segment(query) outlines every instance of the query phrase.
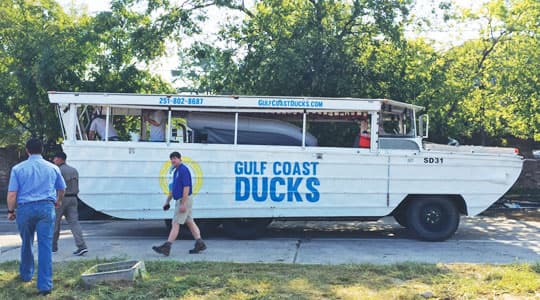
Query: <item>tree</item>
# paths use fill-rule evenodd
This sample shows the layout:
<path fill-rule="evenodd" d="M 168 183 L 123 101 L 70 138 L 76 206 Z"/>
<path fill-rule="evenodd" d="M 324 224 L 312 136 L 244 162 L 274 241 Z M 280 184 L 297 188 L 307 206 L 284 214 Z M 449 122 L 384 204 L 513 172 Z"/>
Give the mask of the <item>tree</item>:
<path fill-rule="evenodd" d="M 265 0 L 257 3 L 242 26 L 230 26 L 222 31 L 221 41 L 234 42 L 232 47 L 223 49 L 207 43 L 199 43 L 182 54 L 193 59 L 191 63 L 183 66 L 185 75 L 190 77 L 196 90 L 212 93 L 372 97 L 382 97 L 424 105 L 431 117 L 431 140 L 446 143 L 449 136 L 465 139 L 469 142 L 484 144 L 505 144 L 508 137 L 539 140 L 538 68 L 539 60 L 538 34 L 539 2 L 534 0 L 490 1 L 477 13 L 453 10 L 449 2 L 441 1 L 439 7 L 444 13 L 444 20 L 459 22 L 484 20 L 480 38 L 450 49 L 436 51 L 422 39 L 406 40 L 403 34 L 404 25 L 414 21 L 408 18 L 409 2 L 380 2 L 296 1 L 288 2 Z"/>
<path fill-rule="evenodd" d="M 527 0 L 505 1 L 494 0 L 488 3 L 479 14 L 466 13 L 463 17 L 485 20 L 481 38 L 469 41 L 458 47 L 451 49 L 444 54 L 442 62 L 445 79 L 444 85 L 438 92 L 438 100 L 435 105 L 438 112 L 436 121 L 440 136 L 445 134 L 467 138 L 471 141 L 483 144 L 506 144 L 505 139 L 511 136 L 519 138 L 540 141 L 540 105 L 538 93 L 540 83 L 537 69 L 540 63 L 540 33 L 537 23 L 540 18 L 540 2 Z M 442 124 L 449 124 L 445 128 Z"/>
<path fill-rule="evenodd" d="M 0 104 L 0 112 L 3 123 L 7 128 L 15 128 L 10 134 L 14 135 L 23 134 L 23 136 L 33 135 L 46 140 L 48 136 L 54 140 L 60 132 L 53 108 L 48 102 L 46 92 L 65 85 L 69 82 L 76 84 L 81 76 L 79 67 L 85 63 L 87 58 L 78 54 L 84 51 L 85 45 L 79 44 L 76 38 L 77 26 L 62 10 L 54 1 L 42 1 L 38 3 L 18 0 L 0 2 L 0 38 L 2 42 L 0 53 L 0 64 L 3 70 L 0 75 L 0 96 L 2 100 Z"/>
<path fill-rule="evenodd" d="M 195 59 L 192 68 L 191 77 L 197 89 L 214 93 L 331 96 L 371 96 L 372 92 L 369 70 L 363 67 L 359 59 L 371 47 L 390 42 L 398 42 L 402 41 L 401 29 L 408 10 L 407 3 L 402 1 L 378 2 L 352 1 L 352 2 L 304 0 L 300 1 L 281 1 L 267 0 L 257 3 L 249 18 L 239 27 L 232 26 L 223 32 L 222 40 L 234 40 L 234 48 L 221 49 L 209 44 L 199 43 L 186 53 Z"/>
<path fill-rule="evenodd" d="M 180 36 L 193 33 L 199 30 L 195 22 L 191 18 L 191 13 L 198 1 L 189 1 L 183 4 L 190 6 L 185 8 L 174 6 L 167 1 L 152 1 L 144 2 L 132 0 L 116 0 L 111 2 L 111 11 L 98 13 L 91 21 L 89 33 L 86 37 L 86 42 L 93 44 L 90 63 L 85 84 L 82 88 L 87 91 L 139 92 L 144 93 L 161 92 L 165 93 L 174 91 L 169 83 L 164 82 L 161 78 L 154 76 L 144 67 L 165 53 L 167 40 L 180 40 Z M 146 9 L 140 8 L 146 2 Z"/>
<path fill-rule="evenodd" d="M 17 0 L 13 1 L 0 1 L 0 71 L 0 120 L 3 142 L 23 141 L 31 135 L 44 139 L 49 144 L 57 143 L 61 133 L 54 108 L 48 101 L 47 90 L 127 92 L 173 92 L 172 87 L 157 76 L 152 75 L 144 66 L 164 53 L 166 40 L 181 34 L 190 34 L 197 31 L 196 21 L 191 18 L 194 10 L 205 5 L 197 0 L 184 3 L 187 7 L 175 7 L 167 1 L 152 1 L 116 0 L 111 3 L 112 12 L 102 12 L 93 17 L 85 15 L 66 14 L 54 0 L 44 0 L 32 1 Z"/>

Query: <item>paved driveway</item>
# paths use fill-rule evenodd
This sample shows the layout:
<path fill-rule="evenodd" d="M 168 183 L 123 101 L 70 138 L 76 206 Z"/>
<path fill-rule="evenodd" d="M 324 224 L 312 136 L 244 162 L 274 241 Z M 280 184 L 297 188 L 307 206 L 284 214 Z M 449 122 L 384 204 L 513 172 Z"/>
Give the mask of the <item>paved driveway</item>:
<path fill-rule="evenodd" d="M 487 216 L 471 218 L 462 218 L 458 232 L 450 239 L 444 242 L 424 242 L 416 240 L 406 230 L 394 222 L 393 218 L 384 218 L 376 222 L 273 222 L 265 236 L 257 240 L 231 240 L 218 230 L 205 237 L 208 249 L 200 254 L 190 255 L 186 253 L 193 245 L 193 241 L 189 239 L 175 241 L 170 257 L 159 256 L 151 250 L 151 246 L 162 243 L 168 234 L 162 221 L 86 221 L 82 224 L 89 251 L 82 259 L 106 258 L 117 258 L 151 260 L 208 261 L 251 262 L 269 262 L 313 264 L 374 263 L 392 263 L 409 261 L 433 263 L 493 263 L 540 262 L 540 213 L 516 217 L 496 216 Z M 0 262 L 19 259 L 20 241 L 15 224 L 4 219 L 0 221 Z M 54 255 L 54 261 L 66 261 L 80 259 L 71 254 L 75 247 L 68 225 L 64 223 L 59 246 L 59 252 Z"/>

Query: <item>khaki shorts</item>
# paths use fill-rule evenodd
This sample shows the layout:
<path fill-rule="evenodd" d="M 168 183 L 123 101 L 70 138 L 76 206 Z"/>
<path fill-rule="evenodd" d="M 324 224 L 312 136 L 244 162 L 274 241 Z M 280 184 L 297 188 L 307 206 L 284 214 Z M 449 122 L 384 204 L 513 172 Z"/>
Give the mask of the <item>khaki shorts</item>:
<path fill-rule="evenodd" d="M 175 223 L 182 224 L 189 220 L 192 221 L 192 208 L 193 200 L 191 195 L 187 197 L 186 206 L 186 211 L 182 213 L 180 212 L 181 200 L 182 199 L 175 200 L 175 212 L 173 220 Z"/>

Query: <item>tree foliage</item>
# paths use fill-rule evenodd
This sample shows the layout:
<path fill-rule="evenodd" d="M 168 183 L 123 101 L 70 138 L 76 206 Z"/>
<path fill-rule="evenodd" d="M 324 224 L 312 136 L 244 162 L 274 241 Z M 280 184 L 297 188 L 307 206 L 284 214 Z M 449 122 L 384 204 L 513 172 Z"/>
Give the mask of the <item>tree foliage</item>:
<path fill-rule="evenodd" d="M 407 5 L 402 1 L 354 1 L 350 2 L 305 0 L 297 1 L 280 1 L 268 0 L 257 3 L 251 16 L 240 28 L 231 27 L 223 32 L 222 40 L 234 40 L 233 47 L 228 49 L 221 49 L 210 44 L 198 43 L 188 52 L 194 59 L 194 63 L 203 72 L 195 72 L 192 78 L 200 90 L 215 93 L 231 93 L 281 95 L 341 96 L 374 96 L 378 91 L 370 79 L 377 76 L 373 71 L 358 62 L 359 57 L 370 58 L 367 54 L 373 52 L 377 45 L 402 41 L 401 28 L 403 24 L 399 21 L 407 15 Z"/>
<path fill-rule="evenodd" d="M 241 26 L 230 26 L 223 31 L 219 39 L 233 45 L 224 49 L 209 43 L 198 43 L 182 54 L 193 59 L 191 63 L 183 65 L 184 75 L 190 76 L 196 90 L 209 93 L 365 97 L 382 97 L 424 105 L 432 118 L 431 136 L 434 141 L 445 142 L 449 136 L 458 137 L 477 144 L 504 144 L 507 137 L 540 140 L 539 130 L 538 73 L 540 60 L 538 22 L 540 15 L 539 2 L 532 0 L 491 0 L 478 12 L 454 10 L 448 2 L 440 2 L 446 20 L 461 21 L 476 21 L 483 26 L 478 38 L 448 50 L 435 50 L 421 39 L 404 39 L 404 29 L 414 21 L 408 18 L 412 3 L 404 1 L 320 1 L 313 0 L 291 1 L 264 0 L 257 3 Z"/>
<path fill-rule="evenodd" d="M 61 135 L 55 113 L 47 98 L 47 90 L 122 92 L 173 92 L 170 84 L 149 72 L 148 65 L 164 54 L 169 42 L 202 32 L 199 21 L 204 20 L 204 8 L 214 6 L 242 11 L 246 17 L 242 24 L 229 24 L 220 31 L 216 42 L 207 40 L 195 43 L 180 53 L 182 64 L 178 71 L 188 90 L 208 93 L 389 98 L 425 106 L 431 117 L 431 136 L 434 141 L 445 142 L 450 135 L 477 144 L 505 144 L 512 138 L 540 141 L 540 108 L 539 97 L 540 43 L 539 38 L 540 2 L 533 0 L 490 0 L 478 11 L 456 10 L 445 0 L 438 1 L 446 20 L 461 22 L 474 21 L 482 26 L 479 37 L 449 49 L 434 49 L 431 44 L 421 39 L 406 38 L 405 32 L 416 21 L 411 18 L 411 9 L 420 2 L 411 0 L 372 1 L 368 0 L 339 1 L 335 0 L 260 0 L 247 9 L 242 0 L 189 0 L 182 2 L 166 0 L 111 0 L 111 10 L 91 16 L 79 12 L 67 13 L 53 0 L 0 0 L 0 137 L 0 144 L 17 142 L 33 135 L 55 143 Z"/>
<path fill-rule="evenodd" d="M 0 50 L 0 127 L 2 131 L 2 143 L 22 141 L 31 135 L 44 139 L 49 143 L 55 143 L 61 134 L 56 114 L 47 97 L 47 90 L 126 92 L 173 92 L 172 87 L 158 76 L 152 75 L 144 65 L 164 54 L 166 41 L 184 34 L 190 34 L 199 30 L 191 12 L 200 1 L 190 2 L 188 8 L 174 6 L 167 1 L 156 1 L 112 0 L 111 11 L 99 13 L 93 17 L 83 14 L 68 14 L 53 0 L 26 1 L 22 0 L 4 1 L 0 2 L 0 39 L 2 43 Z"/>
<path fill-rule="evenodd" d="M 482 21 L 481 24 L 485 24 L 479 37 L 447 51 L 440 56 L 444 81 L 437 93 L 434 102 L 436 127 L 440 135 L 462 136 L 475 140 L 481 144 L 504 144 L 506 138 L 511 137 L 540 141 L 540 104 L 538 94 L 540 82 L 538 69 L 540 62 L 540 34 L 538 23 L 540 16 L 540 3 L 536 1 L 521 0 L 515 1 L 503 1 L 495 0 L 486 4 L 482 11 L 476 14 L 466 13 L 464 17 Z"/>
<path fill-rule="evenodd" d="M 46 91 L 55 89 L 72 84 L 76 84 L 81 75 L 78 67 L 86 63 L 85 58 L 79 54 L 84 51 L 77 40 L 77 31 L 76 26 L 73 22 L 54 1 L 42 1 L 39 6 L 26 1 L 0 1 L 0 39 L 2 43 L 0 54 L 0 65 L 2 70 L 0 74 L 0 99 L 0 114 L 1 124 L 6 130 L 2 137 L 9 140 L 22 134 L 31 134 L 43 138 L 47 136 L 58 136 L 59 130 L 53 107 L 47 102 Z"/>

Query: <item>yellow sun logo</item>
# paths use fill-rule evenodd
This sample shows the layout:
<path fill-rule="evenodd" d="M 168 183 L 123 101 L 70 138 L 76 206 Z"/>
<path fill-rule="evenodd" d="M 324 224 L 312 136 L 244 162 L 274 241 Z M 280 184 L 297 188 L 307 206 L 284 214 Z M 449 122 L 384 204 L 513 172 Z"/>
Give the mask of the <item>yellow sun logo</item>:
<path fill-rule="evenodd" d="M 191 174 L 192 178 L 192 195 L 194 196 L 198 193 L 202 186 L 203 181 L 203 177 L 202 170 L 199 164 L 188 157 L 182 155 L 182 162 L 189 170 Z M 165 161 L 160 170 L 160 174 L 159 178 L 161 190 L 162 190 L 164 194 L 168 195 L 172 187 L 173 175 L 174 171 L 174 167 L 172 166 L 170 161 Z"/>

